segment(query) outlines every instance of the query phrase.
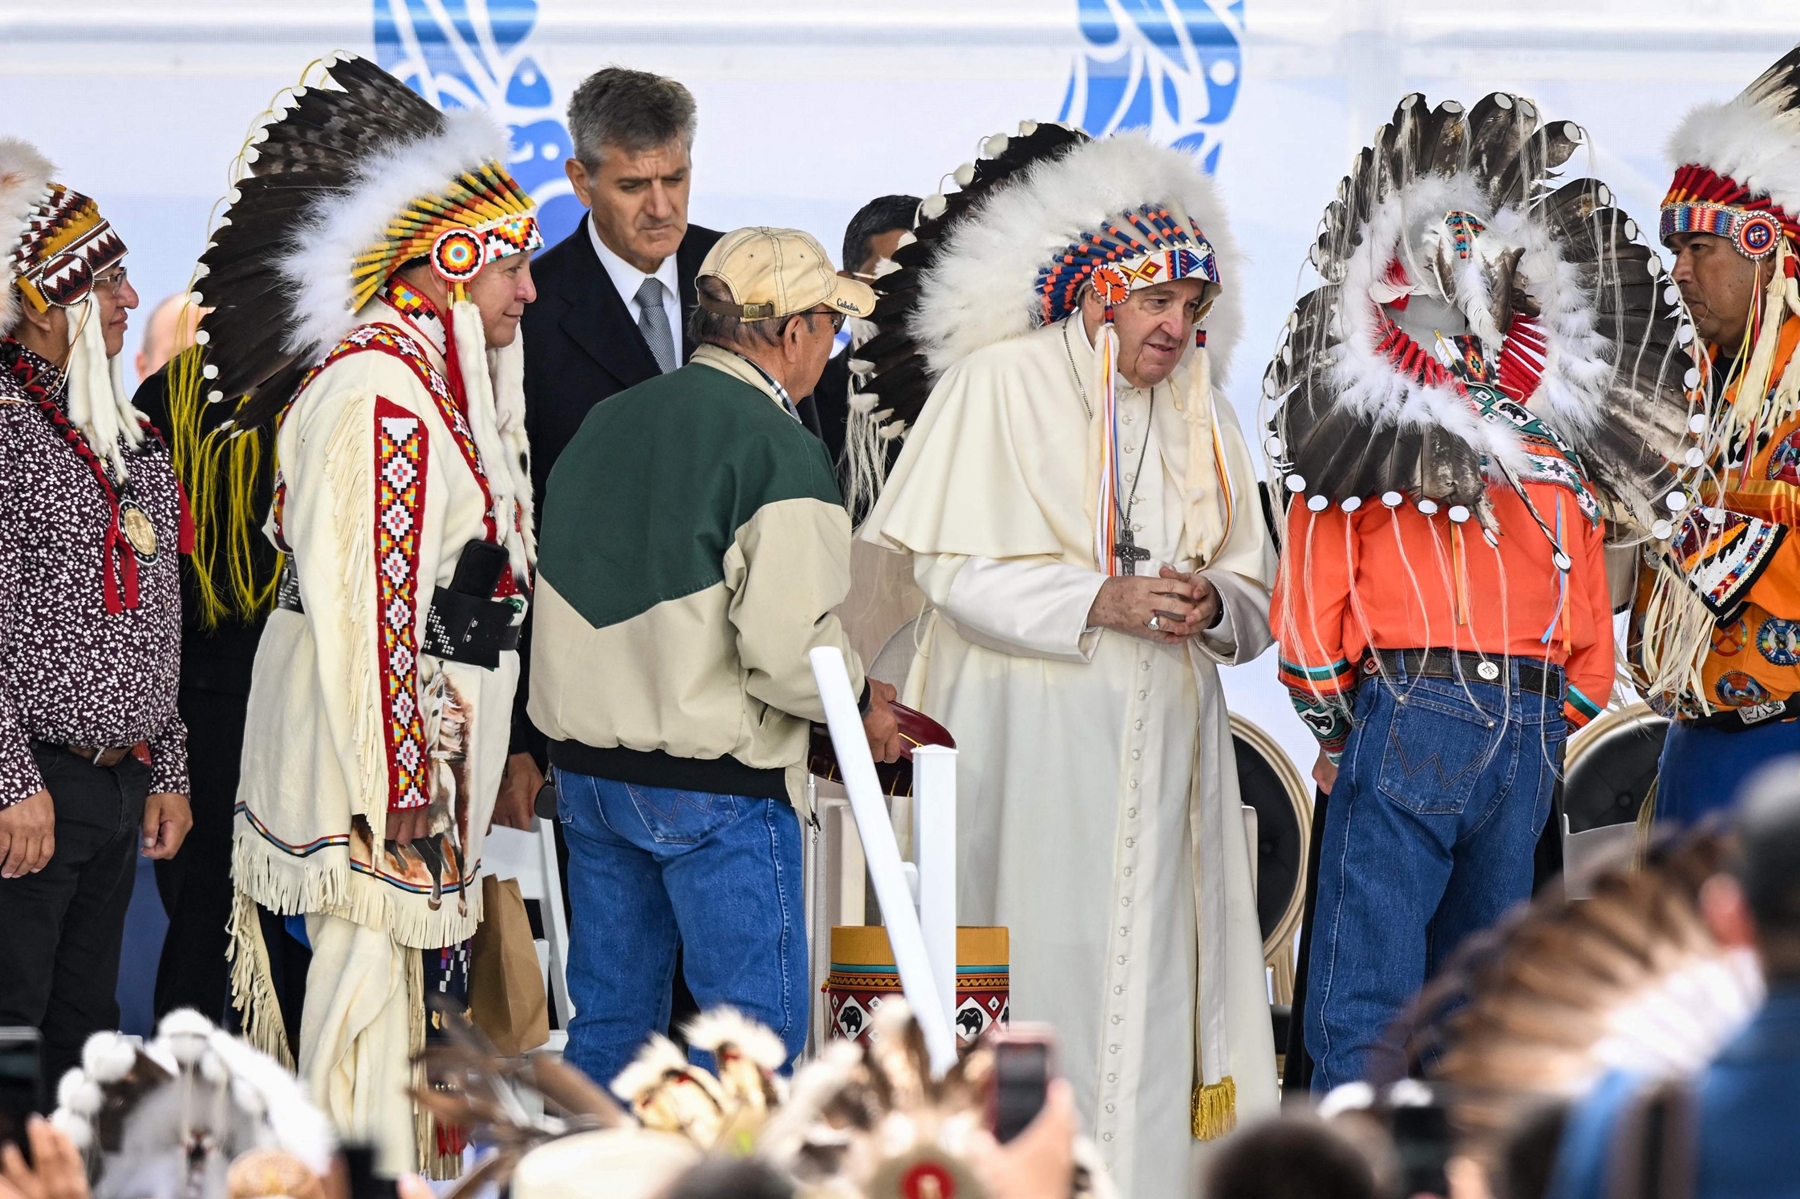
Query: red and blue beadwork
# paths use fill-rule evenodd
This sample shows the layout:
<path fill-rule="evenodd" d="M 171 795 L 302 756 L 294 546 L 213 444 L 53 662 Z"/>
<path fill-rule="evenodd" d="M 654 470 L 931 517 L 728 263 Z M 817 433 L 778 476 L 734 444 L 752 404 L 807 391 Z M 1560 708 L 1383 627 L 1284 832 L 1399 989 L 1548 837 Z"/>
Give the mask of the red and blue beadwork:
<path fill-rule="evenodd" d="M 1200 228 L 1191 222 L 1184 224 L 1167 207 L 1147 205 L 1109 219 L 1098 231 L 1085 233 L 1040 270 L 1036 283 L 1042 323 L 1050 325 L 1074 312 L 1082 286 L 1091 282 L 1102 301 L 1110 306 L 1123 302 L 1134 289 L 1186 278 L 1198 278 L 1206 285 L 1204 299 L 1210 299 L 1221 284 L 1216 253 Z"/>
<path fill-rule="evenodd" d="M 507 257 L 541 248 L 544 242 L 536 220 L 533 216 L 510 216 L 475 227 L 455 227 L 442 232 L 431 245 L 430 259 L 433 270 L 442 278 L 453 283 L 468 283 L 486 266 Z"/>
<path fill-rule="evenodd" d="M 1661 208 L 1660 237 L 1666 246 L 1671 237 L 1685 233 L 1705 233 L 1725 238 L 1745 257 L 1759 262 L 1775 252 L 1784 236 L 1800 238 L 1800 225 L 1766 196 L 1753 196 L 1747 187 L 1730 178 L 1695 164 L 1680 168 Z"/>

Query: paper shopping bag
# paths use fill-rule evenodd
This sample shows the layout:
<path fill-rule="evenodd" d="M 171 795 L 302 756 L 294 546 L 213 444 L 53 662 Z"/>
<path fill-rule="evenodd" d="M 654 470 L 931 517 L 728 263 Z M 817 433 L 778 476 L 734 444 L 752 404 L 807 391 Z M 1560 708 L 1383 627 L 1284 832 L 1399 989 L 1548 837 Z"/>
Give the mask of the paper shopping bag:
<path fill-rule="evenodd" d="M 527 911 L 516 879 L 500 879 L 483 875 L 483 918 L 471 941 L 470 986 L 470 1013 L 473 1023 L 481 1029 L 502 1056 L 516 1056 L 543 1045 L 549 1039 L 548 998 Z"/>

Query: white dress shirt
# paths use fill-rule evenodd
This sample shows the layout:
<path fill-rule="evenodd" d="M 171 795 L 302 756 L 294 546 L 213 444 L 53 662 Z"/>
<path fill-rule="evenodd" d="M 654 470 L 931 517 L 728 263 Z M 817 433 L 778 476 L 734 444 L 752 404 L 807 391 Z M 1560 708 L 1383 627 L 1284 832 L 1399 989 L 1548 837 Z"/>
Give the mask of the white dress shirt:
<path fill-rule="evenodd" d="M 641 322 L 642 311 L 636 297 L 646 278 L 653 277 L 664 285 L 663 305 L 673 337 L 677 360 L 682 356 L 683 336 L 676 255 L 667 255 L 652 274 L 643 273 L 607 247 L 600 237 L 590 214 L 585 223 L 594 250 L 629 312 L 633 323 Z"/>

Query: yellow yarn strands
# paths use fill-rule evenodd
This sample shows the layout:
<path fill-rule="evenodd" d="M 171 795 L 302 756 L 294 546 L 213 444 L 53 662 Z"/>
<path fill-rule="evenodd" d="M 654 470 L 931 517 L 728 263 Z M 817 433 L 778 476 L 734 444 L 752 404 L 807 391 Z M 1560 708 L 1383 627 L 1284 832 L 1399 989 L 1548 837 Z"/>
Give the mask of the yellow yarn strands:
<path fill-rule="evenodd" d="M 212 631 L 228 620 L 252 623 L 273 605 L 278 571 L 259 579 L 253 539 L 260 536 L 261 514 L 256 509 L 257 482 L 264 452 L 262 431 L 249 431 L 232 438 L 222 429 L 205 430 L 206 402 L 200 349 L 185 349 L 169 364 L 167 390 L 171 451 L 175 470 L 188 494 L 196 542 L 188 562 L 197 586 L 198 624 Z M 224 580 L 219 579 L 222 552 Z"/>
<path fill-rule="evenodd" d="M 1209 1141 L 1221 1138 L 1236 1128 L 1236 1090 L 1234 1078 L 1227 1074 L 1218 1083 L 1198 1085 L 1194 1090 L 1191 1107 L 1191 1132 L 1196 1140 Z"/>

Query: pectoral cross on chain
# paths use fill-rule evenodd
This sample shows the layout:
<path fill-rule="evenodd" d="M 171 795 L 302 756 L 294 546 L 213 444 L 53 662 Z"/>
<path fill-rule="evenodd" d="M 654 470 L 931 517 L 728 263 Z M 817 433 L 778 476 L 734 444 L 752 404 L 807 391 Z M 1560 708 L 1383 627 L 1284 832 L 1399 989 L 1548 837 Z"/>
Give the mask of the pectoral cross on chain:
<path fill-rule="evenodd" d="M 1132 529 L 1128 525 L 1121 528 L 1116 538 L 1115 557 L 1119 563 L 1121 576 L 1136 576 L 1136 563 L 1150 559 L 1149 551 L 1136 545 Z"/>

